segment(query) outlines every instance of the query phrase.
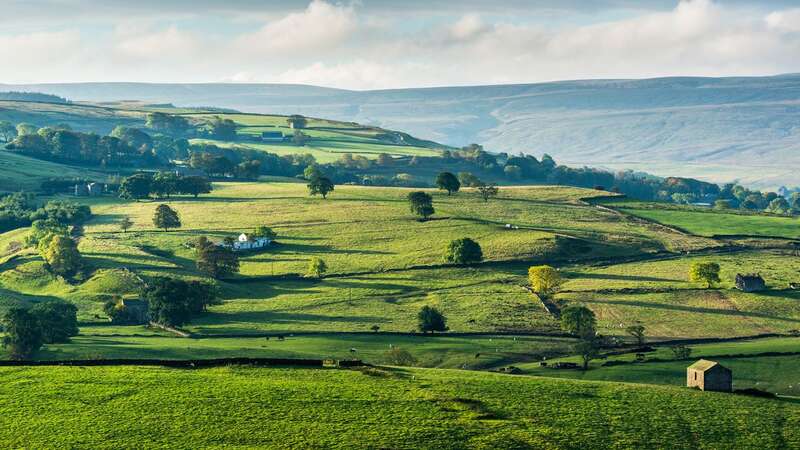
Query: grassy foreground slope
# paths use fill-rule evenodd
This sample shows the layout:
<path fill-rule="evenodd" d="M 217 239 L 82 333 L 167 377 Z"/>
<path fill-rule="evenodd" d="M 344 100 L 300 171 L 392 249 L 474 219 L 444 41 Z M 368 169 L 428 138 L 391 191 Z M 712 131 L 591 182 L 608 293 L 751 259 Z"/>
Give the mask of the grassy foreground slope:
<path fill-rule="evenodd" d="M 96 368 L 0 368 L 0 414 L 5 420 L 0 432 L 0 446 L 44 448 L 84 447 L 88 448 L 159 447 L 184 448 L 245 448 L 268 447 L 297 448 L 631 448 L 800 448 L 800 404 L 664 387 L 560 380 L 441 370 L 379 370 L 370 375 L 344 370 L 226 368 L 195 370 L 132 367 Z"/>

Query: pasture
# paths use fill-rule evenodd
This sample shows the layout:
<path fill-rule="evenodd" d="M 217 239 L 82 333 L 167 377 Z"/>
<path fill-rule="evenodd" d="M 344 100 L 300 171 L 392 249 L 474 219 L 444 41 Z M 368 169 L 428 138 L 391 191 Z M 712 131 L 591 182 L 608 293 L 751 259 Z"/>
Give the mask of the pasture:
<path fill-rule="evenodd" d="M 713 393 L 702 393 L 680 388 L 613 383 L 547 379 L 450 370 L 390 369 L 354 370 L 232 367 L 194 370 L 141 367 L 42 367 L 38 368 L 0 368 L 0 411 L 6 425 L 0 429 L 0 446 L 7 447 L 206 447 L 421 448 L 663 448 L 790 448 L 800 446 L 800 406 L 794 403 Z"/>

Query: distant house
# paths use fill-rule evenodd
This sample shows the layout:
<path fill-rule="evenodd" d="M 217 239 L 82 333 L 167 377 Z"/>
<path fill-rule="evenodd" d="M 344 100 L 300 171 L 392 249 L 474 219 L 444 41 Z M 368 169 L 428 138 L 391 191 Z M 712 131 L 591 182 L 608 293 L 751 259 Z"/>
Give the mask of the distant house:
<path fill-rule="evenodd" d="M 737 274 L 735 278 L 735 282 L 736 288 L 741 290 L 744 292 L 749 292 L 760 291 L 766 289 L 765 280 L 758 274 Z"/>
<path fill-rule="evenodd" d="M 250 250 L 261 249 L 271 244 L 272 240 L 266 237 L 256 237 L 246 233 L 242 233 L 231 245 L 225 243 L 219 244 L 223 246 L 230 246 L 235 251 Z"/>
<path fill-rule="evenodd" d="M 90 183 L 86 186 L 88 195 L 91 196 L 101 196 L 103 193 L 104 188 L 101 184 L 92 182 L 94 183 Z"/>
<path fill-rule="evenodd" d="M 261 133 L 261 141 L 266 142 L 284 142 L 285 138 L 282 132 L 278 131 L 268 131 Z"/>
<path fill-rule="evenodd" d="M 88 196 L 89 194 L 88 187 L 87 185 L 83 183 L 79 183 L 74 186 L 74 195 L 77 196 Z"/>
<path fill-rule="evenodd" d="M 732 371 L 716 362 L 702 359 L 696 362 L 687 368 L 687 387 L 696 387 L 704 391 L 732 392 Z"/>
<path fill-rule="evenodd" d="M 141 324 L 147 323 L 149 319 L 149 305 L 146 300 L 134 299 L 121 299 L 119 303 L 125 310 L 133 322 Z"/>

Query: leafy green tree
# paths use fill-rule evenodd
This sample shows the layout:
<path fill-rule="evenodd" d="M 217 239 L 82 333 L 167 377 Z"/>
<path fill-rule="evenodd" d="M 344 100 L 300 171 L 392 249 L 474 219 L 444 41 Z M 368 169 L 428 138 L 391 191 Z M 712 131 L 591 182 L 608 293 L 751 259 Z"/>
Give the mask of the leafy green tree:
<path fill-rule="evenodd" d="M 384 359 L 387 364 L 397 366 L 413 366 L 417 363 L 417 359 L 413 357 L 411 353 L 406 350 L 402 349 L 398 347 L 393 347 L 384 353 Z"/>
<path fill-rule="evenodd" d="M 504 167 L 504 173 L 506 177 L 512 180 L 517 180 L 521 179 L 522 175 L 522 171 L 521 167 L 514 165 L 508 165 Z"/>
<path fill-rule="evenodd" d="M 553 267 L 547 265 L 531 266 L 528 271 L 528 276 L 533 292 L 542 297 L 548 297 L 554 294 L 564 282 L 563 278 L 559 272 Z"/>
<path fill-rule="evenodd" d="M 306 180 L 312 180 L 316 178 L 322 177 L 323 175 L 319 168 L 315 163 L 306 167 L 303 172 L 303 175 Z"/>
<path fill-rule="evenodd" d="M 36 318 L 41 329 L 43 342 L 48 344 L 69 342 L 70 337 L 78 335 L 77 307 L 71 303 L 66 302 L 62 300 L 52 300 L 38 303 L 32 307 L 30 311 Z"/>
<path fill-rule="evenodd" d="M 148 113 L 146 119 L 146 127 L 162 133 L 177 135 L 182 135 L 189 129 L 190 125 L 187 119 L 183 117 L 159 112 L 155 112 L 151 113 Z"/>
<path fill-rule="evenodd" d="M 68 236 L 68 227 L 54 219 L 42 219 L 32 222 L 31 231 L 25 239 L 25 244 L 28 246 L 38 246 L 41 253 L 49 242 L 40 245 L 40 242 L 49 240 L 53 236 L 57 235 L 62 236 Z"/>
<path fill-rule="evenodd" d="M 300 130 L 296 130 L 293 134 L 292 139 L 292 143 L 297 146 L 305 146 L 308 140 L 308 136 Z"/>
<path fill-rule="evenodd" d="M 583 371 L 588 370 L 590 362 L 600 356 L 601 342 L 599 338 L 586 338 L 577 343 L 574 348 L 575 352 L 581 357 Z"/>
<path fill-rule="evenodd" d="M 488 202 L 488 198 L 495 197 L 498 195 L 499 191 L 497 187 L 494 183 L 490 184 L 486 184 L 480 181 L 477 186 L 477 190 L 480 195 L 484 200 L 486 202 Z"/>
<path fill-rule="evenodd" d="M 230 248 L 217 245 L 210 241 L 206 237 L 202 236 L 197 239 L 195 246 L 197 257 L 196 263 L 198 270 L 216 279 L 227 277 L 239 272 L 239 264 L 238 257 L 234 251 Z"/>
<path fill-rule="evenodd" d="M 121 298 L 109 300 L 103 306 L 104 311 L 114 325 L 128 325 L 137 324 L 138 320 L 135 314 L 130 311 L 121 300 Z"/>
<path fill-rule="evenodd" d="M 427 193 L 420 191 L 416 191 L 408 194 L 408 199 L 410 206 L 410 211 L 415 214 L 421 217 L 421 220 L 427 220 L 427 218 L 435 213 L 432 203 L 432 197 Z"/>
<path fill-rule="evenodd" d="M 783 197 L 777 197 L 770 202 L 766 210 L 769 212 L 776 214 L 791 214 L 791 206 L 787 200 Z"/>
<path fill-rule="evenodd" d="M 691 356 L 692 350 L 691 348 L 681 344 L 682 345 L 676 345 L 669 348 L 673 353 L 674 358 L 680 360 L 687 359 Z"/>
<path fill-rule="evenodd" d="M 694 262 L 690 265 L 689 272 L 689 279 L 693 282 L 702 282 L 706 283 L 707 287 L 710 288 L 716 283 L 720 283 L 720 268 L 719 264 L 712 262 Z"/>
<path fill-rule="evenodd" d="M 162 171 L 157 173 L 153 176 L 150 188 L 150 192 L 158 198 L 170 198 L 171 195 L 177 193 L 179 189 L 179 177 L 173 172 Z"/>
<path fill-rule="evenodd" d="M 626 327 L 626 332 L 634 338 L 638 346 L 643 346 L 645 343 L 645 330 L 646 332 L 645 326 L 640 324 L 637 324 Z"/>
<path fill-rule="evenodd" d="M 572 305 L 565 308 L 561 311 L 561 329 L 575 336 L 585 340 L 593 338 L 596 334 L 596 320 L 595 315 L 592 310 L 585 306 L 579 305 Z"/>
<path fill-rule="evenodd" d="M 141 199 L 148 198 L 151 191 L 152 177 L 148 174 L 142 173 L 138 173 L 125 178 L 121 183 L 119 189 L 119 197 L 125 199 L 134 199 L 137 201 Z"/>
<path fill-rule="evenodd" d="M 6 121 L 0 121 L 0 139 L 4 142 L 8 143 L 14 140 L 17 136 L 17 129 L 10 122 Z"/>
<path fill-rule="evenodd" d="M 318 257 L 312 257 L 309 262 L 306 277 L 311 278 L 322 278 L 327 271 L 327 266 L 326 262 L 322 259 Z"/>
<path fill-rule="evenodd" d="M 28 123 L 19 123 L 16 127 L 17 136 L 21 137 L 22 136 L 27 136 L 36 135 L 38 131 L 38 127 L 32 124 Z"/>
<path fill-rule="evenodd" d="M 161 204 L 156 207 L 153 218 L 153 224 L 158 228 L 162 229 L 166 232 L 171 228 L 181 228 L 181 223 L 180 218 L 178 213 L 166 204 Z"/>
<path fill-rule="evenodd" d="M 447 191 L 449 196 L 454 192 L 458 192 L 461 186 L 460 182 L 456 176 L 449 172 L 441 172 L 437 177 L 436 181 L 436 185 L 439 189 Z"/>
<path fill-rule="evenodd" d="M 28 359 L 40 349 L 43 343 L 43 339 L 41 327 L 35 315 L 26 309 L 22 308 L 10 308 L 4 316 L 2 321 L 4 330 L 3 345 L 9 352 L 9 358 L 16 360 L 21 360 Z"/>
<path fill-rule="evenodd" d="M 444 259 L 447 262 L 458 264 L 472 264 L 481 262 L 483 258 L 482 249 L 478 243 L 469 238 L 461 238 L 450 242 L 446 250 Z"/>
<path fill-rule="evenodd" d="M 300 115 L 292 115 L 287 118 L 287 124 L 293 129 L 304 129 L 307 124 L 307 120 L 304 116 Z"/>
<path fill-rule="evenodd" d="M 731 200 L 727 199 L 719 199 L 714 202 L 714 209 L 717 210 L 727 210 L 732 208 L 732 204 Z"/>
<path fill-rule="evenodd" d="M 153 146 L 153 141 L 150 135 L 136 128 L 133 128 L 120 125 L 114 128 L 110 134 L 111 137 L 116 137 L 129 146 L 141 153 L 148 150 L 152 150 Z"/>
<path fill-rule="evenodd" d="M 427 305 L 422 307 L 418 314 L 418 328 L 421 332 L 426 333 L 438 331 L 443 332 L 448 330 L 445 316 L 440 311 L 433 307 Z"/>
<path fill-rule="evenodd" d="M 129 216 L 125 216 L 120 220 L 119 225 L 120 229 L 125 233 L 131 228 L 133 227 L 134 223 L 130 218 Z"/>
<path fill-rule="evenodd" d="M 321 177 L 312 178 L 307 186 L 309 190 L 310 195 L 314 196 L 318 194 L 322 195 L 325 200 L 328 194 L 334 190 L 334 185 L 331 180 L 323 176 L 319 176 Z"/>
<path fill-rule="evenodd" d="M 235 122 L 230 119 L 223 119 L 219 117 L 214 117 L 208 124 L 211 136 L 216 139 L 226 141 L 233 141 L 237 139 L 237 135 L 236 131 L 237 127 Z"/>
<path fill-rule="evenodd" d="M 51 238 L 41 241 L 46 243 L 43 247 L 42 256 L 46 263 L 50 271 L 58 275 L 67 276 L 73 275 L 79 270 L 82 265 L 82 259 L 74 240 L 68 237 L 60 235 L 50 235 Z"/>
<path fill-rule="evenodd" d="M 195 198 L 197 198 L 199 194 L 203 194 L 210 193 L 213 188 L 211 182 L 203 176 L 189 176 L 180 178 L 178 182 L 178 193 L 191 195 Z"/>
<path fill-rule="evenodd" d="M 143 290 L 142 295 L 148 302 L 150 318 L 157 323 L 168 326 L 180 326 L 188 322 L 191 318 L 192 312 L 187 301 L 187 286 L 186 282 L 182 280 L 163 277 L 154 277 Z"/>
<path fill-rule="evenodd" d="M 471 187 L 477 187 L 482 183 L 480 179 L 471 172 L 458 172 L 458 178 L 462 186 Z"/>
<path fill-rule="evenodd" d="M 277 238 L 277 233 L 268 226 L 260 226 L 255 229 L 253 235 L 256 237 L 269 238 L 267 239 L 273 240 Z"/>

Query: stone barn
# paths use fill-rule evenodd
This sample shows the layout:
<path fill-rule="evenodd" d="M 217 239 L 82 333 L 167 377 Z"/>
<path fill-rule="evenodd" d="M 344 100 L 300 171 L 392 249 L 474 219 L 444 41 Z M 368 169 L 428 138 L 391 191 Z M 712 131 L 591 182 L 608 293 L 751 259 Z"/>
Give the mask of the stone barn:
<path fill-rule="evenodd" d="M 702 359 L 687 368 L 687 387 L 696 387 L 704 391 L 732 392 L 732 371 L 716 362 Z"/>
<path fill-rule="evenodd" d="M 736 288 L 745 292 L 750 292 L 761 291 L 766 288 L 765 280 L 758 274 L 737 274 L 735 280 Z"/>

